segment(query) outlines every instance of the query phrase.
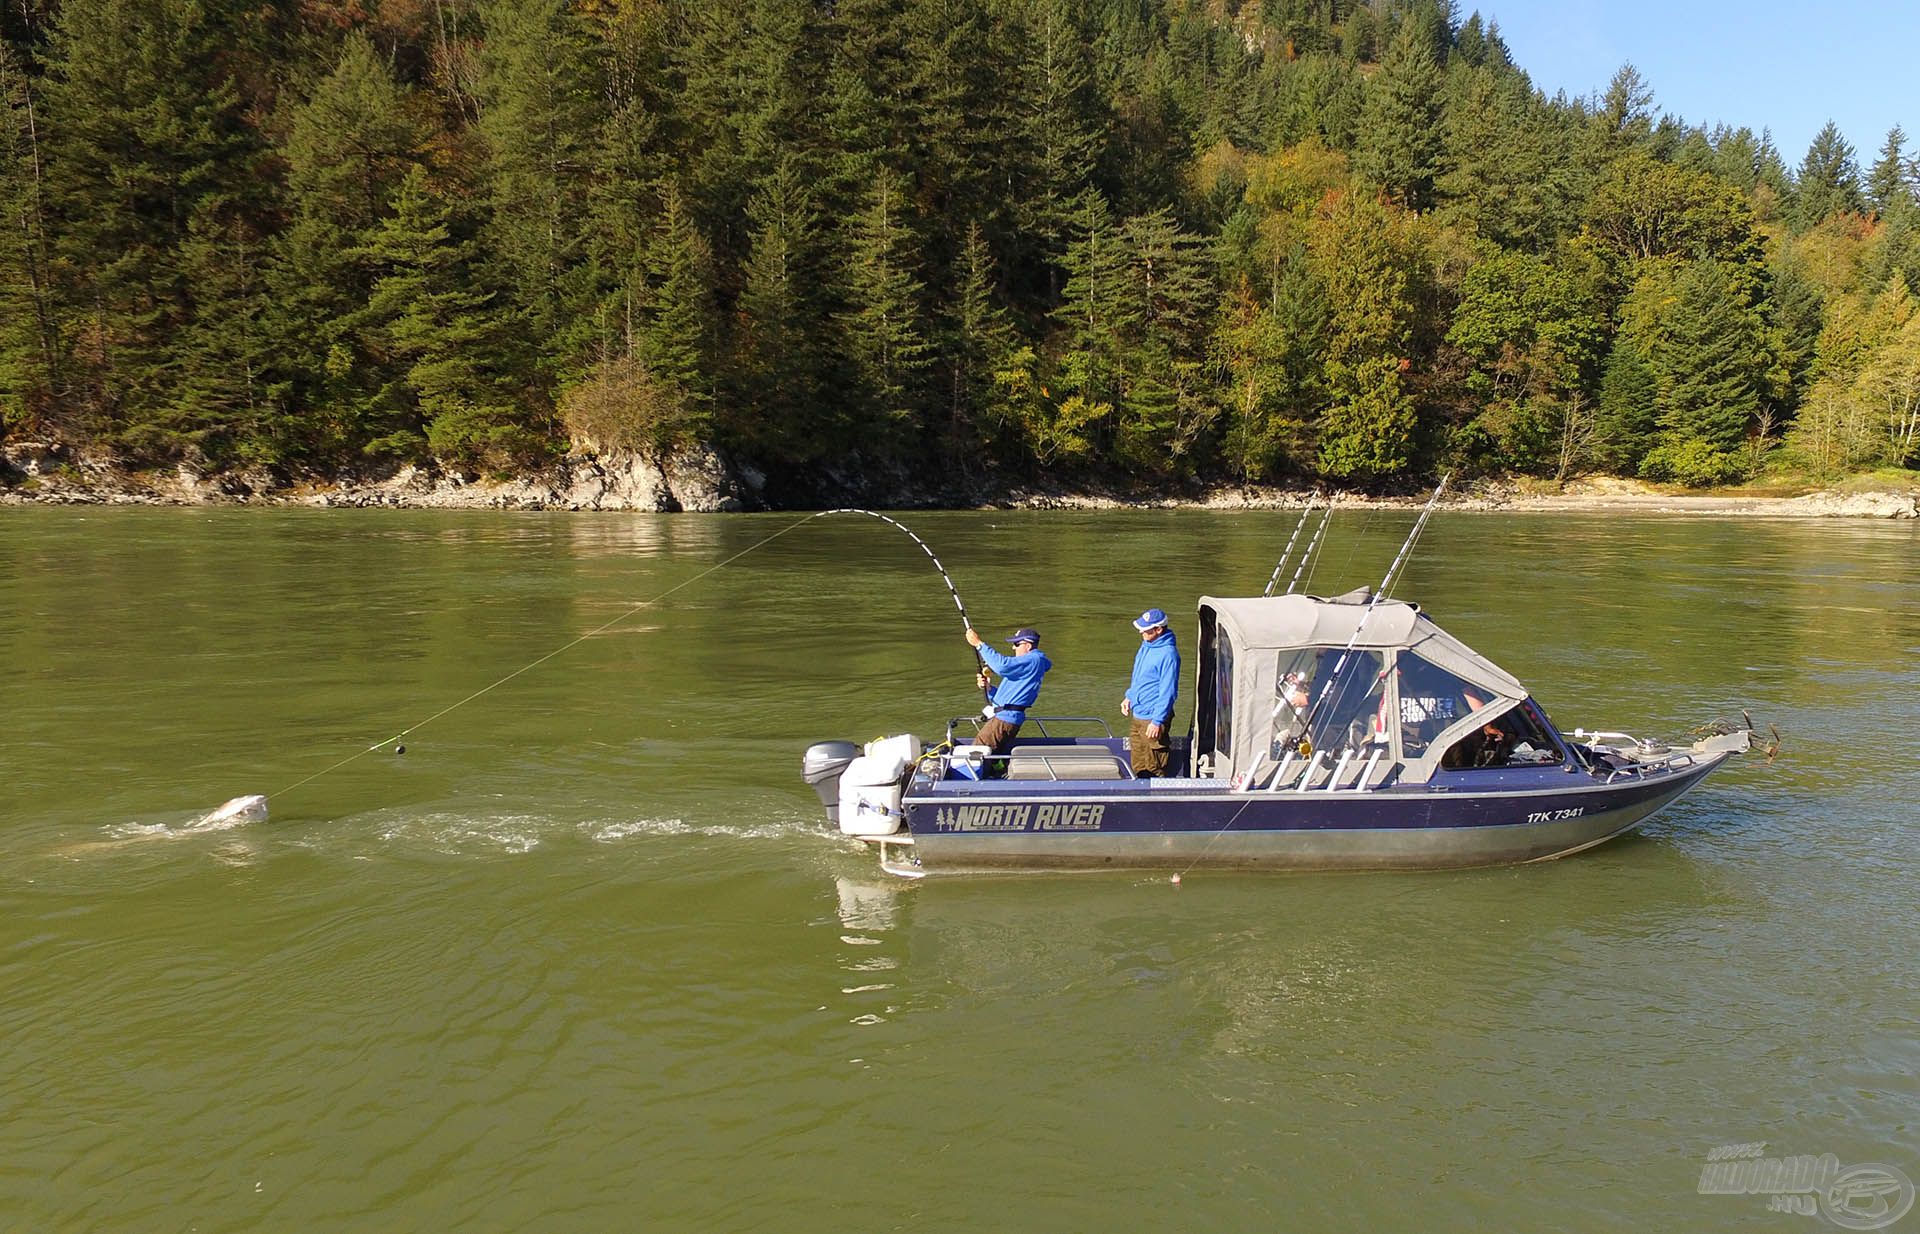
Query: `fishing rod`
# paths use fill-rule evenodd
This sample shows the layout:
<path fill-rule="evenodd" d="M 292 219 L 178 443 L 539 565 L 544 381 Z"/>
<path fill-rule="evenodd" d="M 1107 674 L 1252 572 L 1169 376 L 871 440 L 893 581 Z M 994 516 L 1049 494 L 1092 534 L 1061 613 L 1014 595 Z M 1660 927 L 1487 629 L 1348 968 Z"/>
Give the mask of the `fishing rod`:
<path fill-rule="evenodd" d="M 1263 592 L 1263 597 L 1271 596 L 1273 589 L 1293 550 L 1294 545 L 1304 528 L 1318 498 L 1317 492 L 1309 501 L 1303 510 Z"/>
<path fill-rule="evenodd" d="M 878 519 L 896 528 L 908 536 L 925 554 L 939 573 L 949 592 L 963 623 L 963 629 L 970 630 L 974 628 L 955 585 L 945 568 L 929 546 L 914 532 L 904 524 L 884 514 L 859 508 L 838 508 L 822 512 L 814 517 L 842 514 L 861 515 Z M 983 674 L 988 670 L 984 656 L 978 648 L 973 648 L 977 674 Z M 981 685 L 983 700 L 991 705 L 991 693 L 987 686 Z"/>
<path fill-rule="evenodd" d="M 1304 717 L 1303 732 L 1299 740 L 1298 751 L 1303 757 L 1311 754 L 1311 737 L 1315 720 L 1341 677 L 1372 613 L 1387 594 L 1421 534 L 1437 502 L 1447 487 L 1451 472 L 1443 476 L 1377 588 L 1371 596 L 1348 642 Z"/>
<path fill-rule="evenodd" d="M 1331 518 L 1333 506 L 1330 501 L 1314 535 L 1310 540 L 1289 583 L 1286 594 L 1294 594 L 1309 563 L 1315 559 Z"/>
<path fill-rule="evenodd" d="M 391 746 L 396 754 L 404 753 L 403 738 L 558 656 L 590 638 L 606 632 L 632 616 L 818 518 L 846 513 L 874 517 L 903 531 L 923 550 L 942 576 L 966 629 L 973 626 L 948 572 L 922 539 L 899 521 L 877 512 L 855 508 L 839 508 L 808 514 L 649 599 L 638 602 L 610 620 L 463 697 L 397 733 L 353 753 L 276 791 L 271 797 L 282 796 L 372 753 Z M 259 794 L 235 797 L 190 824 L 195 828 L 211 828 L 249 821 L 264 821 L 268 816 L 269 795 Z M 975 657 L 980 671 L 985 669 L 984 658 L 976 648 Z"/>

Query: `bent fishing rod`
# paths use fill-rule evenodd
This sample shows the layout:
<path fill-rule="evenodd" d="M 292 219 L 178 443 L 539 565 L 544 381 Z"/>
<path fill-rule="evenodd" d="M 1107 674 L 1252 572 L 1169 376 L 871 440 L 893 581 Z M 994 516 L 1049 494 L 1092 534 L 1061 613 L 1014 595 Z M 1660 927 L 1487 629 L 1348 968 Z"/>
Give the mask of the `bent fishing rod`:
<path fill-rule="evenodd" d="M 947 571 L 929 546 L 914 532 L 904 524 L 884 514 L 860 508 L 836 508 L 812 517 L 842 514 L 861 515 L 878 519 L 896 528 L 908 536 L 926 555 L 945 583 L 966 630 L 973 630 L 974 626 L 967 614 L 959 593 Z M 977 675 L 975 680 L 980 680 L 987 670 L 984 654 L 977 647 L 973 649 Z M 982 683 L 981 689 L 984 700 L 991 706 L 991 691 Z"/>

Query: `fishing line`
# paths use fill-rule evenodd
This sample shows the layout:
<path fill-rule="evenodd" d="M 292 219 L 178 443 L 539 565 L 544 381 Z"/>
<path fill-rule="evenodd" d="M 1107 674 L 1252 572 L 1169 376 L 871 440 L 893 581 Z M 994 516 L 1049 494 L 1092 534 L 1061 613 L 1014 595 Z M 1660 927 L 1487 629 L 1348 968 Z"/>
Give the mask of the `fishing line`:
<path fill-rule="evenodd" d="M 924 551 L 940 574 L 967 629 L 972 627 L 956 586 L 937 557 L 921 538 L 899 521 L 871 510 L 840 508 L 809 514 L 650 598 L 633 605 L 610 620 L 463 697 L 389 737 L 357 751 L 272 793 L 275 798 L 300 788 L 371 753 L 396 744 L 409 735 L 586 641 L 619 625 L 637 613 L 660 602 L 815 519 L 831 515 L 856 514 L 876 518 L 903 531 Z M 265 817 L 265 798 L 235 798 L 204 818 L 227 817 L 253 808 L 246 803 L 258 802 L 258 814 L 247 817 Z"/>

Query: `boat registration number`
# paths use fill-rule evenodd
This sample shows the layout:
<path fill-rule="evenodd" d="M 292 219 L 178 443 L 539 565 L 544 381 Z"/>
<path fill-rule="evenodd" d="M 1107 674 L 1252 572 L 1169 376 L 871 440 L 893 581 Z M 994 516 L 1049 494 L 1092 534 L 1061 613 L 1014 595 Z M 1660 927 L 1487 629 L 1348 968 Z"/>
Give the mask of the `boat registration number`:
<path fill-rule="evenodd" d="M 1531 813 L 1527 816 L 1527 823 L 1541 823 L 1566 820 L 1581 817 L 1585 812 L 1585 807 L 1577 807 L 1557 810 Z"/>

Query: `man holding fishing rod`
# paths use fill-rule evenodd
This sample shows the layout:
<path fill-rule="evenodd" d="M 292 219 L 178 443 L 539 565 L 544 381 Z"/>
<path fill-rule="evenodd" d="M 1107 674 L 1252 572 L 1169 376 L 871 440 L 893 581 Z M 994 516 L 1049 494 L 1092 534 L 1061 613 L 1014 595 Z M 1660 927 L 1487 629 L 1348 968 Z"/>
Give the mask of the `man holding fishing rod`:
<path fill-rule="evenodd" d="M 966 639 L 975 649 L 984 665 L 976 679 L 982 691 L 987 690 L 989 668 L 1002 679 L 989 697 L 993 715 L 979 729 L 976 740 L 994 755 L 1003 755 L 1024 722 L 1026 709 L 1037 700 L 1043 677 L 1052 666 L 1048 657 L 1039 650 L 1039 634 L 1031 627 L 1023 627 L 1010 636 L 1013 655 L 1004 655 L 988 644 L 969 626 L 966 630 Z"/>

